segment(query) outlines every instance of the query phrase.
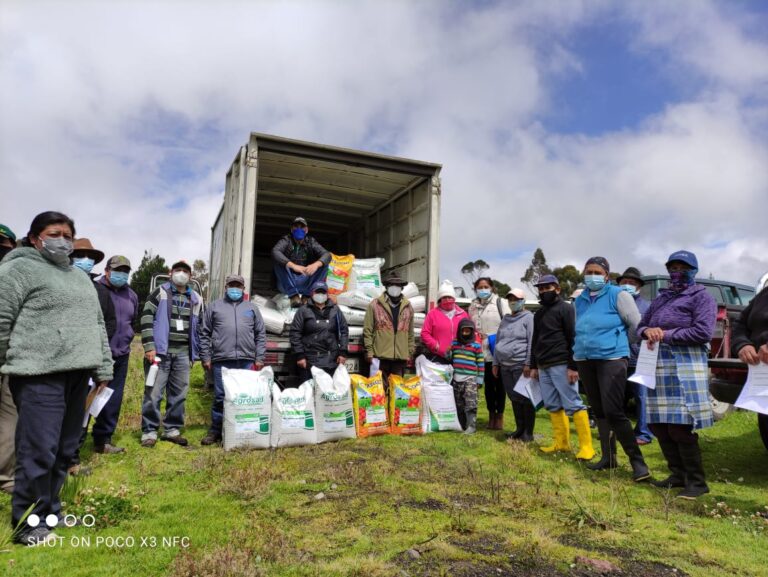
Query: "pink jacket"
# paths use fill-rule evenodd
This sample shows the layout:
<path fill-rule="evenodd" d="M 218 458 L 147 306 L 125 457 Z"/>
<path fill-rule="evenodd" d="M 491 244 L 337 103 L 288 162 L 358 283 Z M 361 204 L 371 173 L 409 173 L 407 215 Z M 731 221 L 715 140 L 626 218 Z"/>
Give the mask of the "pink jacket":
<path fill-rule="evenodd" d="M 424 346 L 430 351 L 441 356 L 445 357 L 453 342 L 456 338 L 459 322 L 465 318 L 469 318 L 466 312 L 458 306 L 455 306 L 455 313 L 451 319 L 438 307 L 432 309 L 426 316 L 421 334 L 421 340 Z"/>

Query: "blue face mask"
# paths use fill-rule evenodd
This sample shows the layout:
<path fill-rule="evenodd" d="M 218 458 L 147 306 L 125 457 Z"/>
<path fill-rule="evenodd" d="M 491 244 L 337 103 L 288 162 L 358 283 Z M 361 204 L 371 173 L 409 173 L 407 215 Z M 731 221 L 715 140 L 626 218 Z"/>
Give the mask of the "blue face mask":
<path fill-rule="evenodd" d="M 129 273 L 125 272 L 116 271 L 112 271 L 110 274 L 109 281 L 112 286 L 116 288 L 120 288 L 124 286 L 128 283 Z"/>
<path fill-rule="evenodd" d="M 77 257 L 79 258 L 74 258 L 72 264 L 76 267 L 82 270 L 87 273 L 91 272 L 95 264 L 95 260 L 90 258 L 84 257 Z"/>
<path fill-rule="evenodd" d="M 513 301 L 510 300 L 510 307 L 513 312 L 518 312 L 522 310 L 524 306 L 524 302 L 523 300 L 519 300 Z"/>
<path fill-rule="evenodd" d="M 602 289 L 606 284 L 606 280 L 604 276 L 600 275 L 584 275 L 584 282 L 587 287 L 590 291 L 598 291 Z"/>
<path fill-rule="evenodd" d="M 637 294 L 637 289 L 638 288 L 633 285 L 629 284 L 624 284 L 619 286 L 620 289 L 627 292 L 631 295 L 633 295 Z"/>
<path fill-rule="evenodd" d="M 304 239 L 306 235 L 306 231 L 302 228 L 297 228 L 292 230 L 292 235 L 295 240 L 299 241 Z"/>
<path fill-rule="evenodd" d="M 478 289 L 476 292 L 478 298 L 482 299 L 486 299 L 490 297 L 492 292 L 491 289 Z"/>
<path fill-rule="evenodd" d="M 233 301 L 240 301 L 243 297 L 243 289 L 232 287 L 226 289 L 226 293 L 228 298 Z"/>

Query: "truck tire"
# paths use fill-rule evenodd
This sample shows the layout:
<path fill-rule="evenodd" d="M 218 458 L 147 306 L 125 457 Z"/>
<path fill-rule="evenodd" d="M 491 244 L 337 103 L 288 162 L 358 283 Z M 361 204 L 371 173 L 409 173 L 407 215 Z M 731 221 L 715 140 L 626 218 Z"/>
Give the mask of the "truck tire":
<path fill-rule="evenodd" d="M 768 415 L 758 413 L 758 427 L 762 441 L 767 451 L 768 449 Z"/>

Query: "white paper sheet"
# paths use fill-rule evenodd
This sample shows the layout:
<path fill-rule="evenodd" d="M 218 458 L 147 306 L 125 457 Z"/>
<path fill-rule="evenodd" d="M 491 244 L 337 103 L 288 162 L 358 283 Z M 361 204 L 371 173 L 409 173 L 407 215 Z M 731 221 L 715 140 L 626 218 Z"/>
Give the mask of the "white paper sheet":
<path fill-rule="evenodd" d="M 748 374 L 747 379 L 741 393 L 736 401 L 735 406 L 748 410 L 768 415 L 768 364 L 760 363 L 757 365 L 748 365 Z"/>
<path fill-rule="evenodd" d="M 643 340 L 640 346 L 636 369 L 634 373 L 628 380 L 642 385 L 651 389 L 655 389 L 656 383 L 656 370 L 659 348 L 659 343 L 655 344 L 652 350 L 648 348 L 648 340 Z"/>
<path fill-rule="evenodd" d="M 99 393 L 94 395 L 92 400 L 86 408 L 83 423 L 83 428 L 87 427 L 90 417 L 96 417 L 101 411 L 114 392 L 111 388 L 106 387 Z M 91 391 L 90 395 L 94 391 Z"/>
<path fill-rule="evenodd" d="M 532 379 L 521 375 L 514 387 L 514 391 L 528 398 L 537 409 L 543 404 L 543 399 L 541 393 L 539 381 L 536 379 Z"/>

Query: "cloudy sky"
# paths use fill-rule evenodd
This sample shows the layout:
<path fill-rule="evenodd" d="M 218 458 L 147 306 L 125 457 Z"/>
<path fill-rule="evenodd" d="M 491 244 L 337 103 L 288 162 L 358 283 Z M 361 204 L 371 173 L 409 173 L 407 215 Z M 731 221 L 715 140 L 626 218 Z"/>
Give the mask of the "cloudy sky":
<path fill-rule="evenodd" d="M 768 266 L 768 2 L 542 0 L 524 2 L 372 1 L 71 1 L 1 0 L 0 5 L 0 221 L 23 234 L 35 213 L 60 209 L 75 219 L 79 233 L 109 254 L 124 253 L 137 263 L 146 248 L 170 260 L 208 258 L 210 229 L 221 202 L 226 168 L 253 131 L 443 163 L 441 275 L 458 281 L 460 265 L 479 257 L 491 262 L 491 274 L 515 286 L 538 245 L 552 265 L 577 264 L 594 254 L 606 255 L 615 270 L 634 264 L 647 273 L 661 272 L 666 255 L 683 247 L 698 253 L 702 273 L 753 284 Z"/>

